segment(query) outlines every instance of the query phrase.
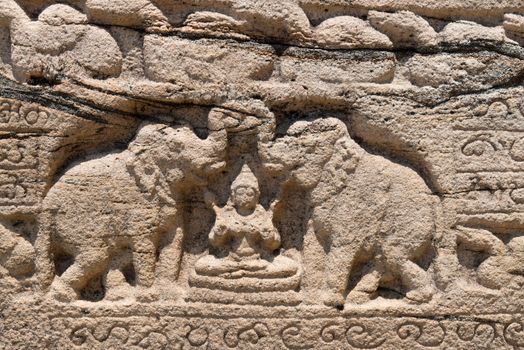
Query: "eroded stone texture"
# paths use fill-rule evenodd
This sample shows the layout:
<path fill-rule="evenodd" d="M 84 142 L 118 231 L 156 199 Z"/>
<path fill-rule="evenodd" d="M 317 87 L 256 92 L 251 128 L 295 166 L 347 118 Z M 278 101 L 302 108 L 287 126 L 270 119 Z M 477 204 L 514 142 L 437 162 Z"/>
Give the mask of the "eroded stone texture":
<path fill-rule="evenodd" d="M 259 0 L 110 0 L 0 0 L 0 349 L 524 349 L 524 104 L 522 83 L 524 51 L 524 1 L 497 1 Z"/>

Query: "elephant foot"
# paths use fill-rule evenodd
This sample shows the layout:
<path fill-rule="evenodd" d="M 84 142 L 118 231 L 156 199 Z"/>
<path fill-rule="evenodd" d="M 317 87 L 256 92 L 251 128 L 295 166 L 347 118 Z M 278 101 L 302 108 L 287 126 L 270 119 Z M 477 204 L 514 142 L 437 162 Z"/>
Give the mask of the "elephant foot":
<path fill-rule="evenodd" d="M 429 287 L 425 287 L 417 289 L 411 291 L 406 294 L 406 298 L 410 301 L 417 304 L 428 302 L 433 298 L 434 292 L 433 288 Z"/>
<path fill-rule="evenodd" d="M 117 269 L 112 269 L 106 274 L 104 284 L 106 288 L 105 298 L 103 299 L 110 301 L 118 301 L 134 297 L 133 296 L 133 289 L 126 281 L 125 277 L 121 271 Z"/>
<path fill-rule="evenodd" d="M 322 299 L 323 303 L 327 306 L 339 308 L 343 308 L 343 307 L 345 303 L 345 299 L 342 294 L 336 292 L 328 291 L 324 291 L 322 294 Z"/>
<path fill-rule="evenodd" d="M 153 286 L 159 295 L 158 300 L 166 301 L 167 300 L 171 301 L 176 300 L 180 300 L 183 294 L 183 290 L 178 287 L 174 285 L 172 281 L 165 279 L 157 279 L 154 286 Z"/>
<path fill-rule="evenodd" d="M 374 297 L 376 293 L 371 293 L 363 291 L 358 291 L 354 290 L 349 293 L 348 298 L 348 302 L 355 304 L 364 304 L 371 301 Z"/>
<path fill-rule="evenodd" d="M 107 290 L 104 299 L 110 301 L 118 301 L 123 300 L 128 298 L 132 298 L 132 294 L 130 290 L 130 286 L 128 285 L 126 286 L 117 286 Z"/>
<path fill-rule="evenodd" d="M 152 302 L 157 301 L 161 298 L 158 292 L 155 288 L 141 287 L 137 287 L 136 295 L 135 296 L 137 301 L 143 303 L 148 303 Z"/>
<path fill-rule="evenodd" d="M 62 302 L 71 302 L 77 299 L 77 294 L 74 289 L 68 286 L 59 279 L 53 282 L 48 295 L 53 299 Z"/>

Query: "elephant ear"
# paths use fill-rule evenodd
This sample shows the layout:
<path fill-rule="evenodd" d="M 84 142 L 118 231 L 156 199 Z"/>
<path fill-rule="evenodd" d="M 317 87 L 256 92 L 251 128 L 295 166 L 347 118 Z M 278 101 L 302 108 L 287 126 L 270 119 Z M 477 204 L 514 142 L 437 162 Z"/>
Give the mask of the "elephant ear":
<path fill-rule="evenodd" d="M 363 151 L 359 145 L 348 136 L 344 136 L 335 142 L 332 155 L 329 161 L 325 164 L 322 176 L 322 182 L 329 185 L 331 195 L 336 195 L 345 187 L 349 180 L 350 175 L 355 171 L 360 161 Z"/>
<path fill-rule="evenodd" d="M 129 172 L 134 178 L 137 184 L 148 200 L 160 200 L 165 203 L 169 203 L 173 202 L 170 187 L 164 173 L 165 162 L 165 158 L 169 153 L 164 130 L 167 127 L 163 124 L 146 124 L 141 126 L 135 138 L 129 145 L 129 150 L 131 154 L 127 161 L 126 165 Z"/>

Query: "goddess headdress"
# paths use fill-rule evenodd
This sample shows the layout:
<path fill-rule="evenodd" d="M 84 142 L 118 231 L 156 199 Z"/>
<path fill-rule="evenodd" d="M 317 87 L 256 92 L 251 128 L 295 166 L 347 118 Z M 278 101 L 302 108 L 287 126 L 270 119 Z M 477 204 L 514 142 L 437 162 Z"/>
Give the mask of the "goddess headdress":
<path fill-rule="evenodd" d="M 248 165 L 244 164 L 240 172 L 236 178 L 233 182 L 231 186 L 232 191 L 239 187 L 247 187 L 255 189 L 258 194 L 259 192 L 259 185 L 258 181 L 256 177 Z"/>

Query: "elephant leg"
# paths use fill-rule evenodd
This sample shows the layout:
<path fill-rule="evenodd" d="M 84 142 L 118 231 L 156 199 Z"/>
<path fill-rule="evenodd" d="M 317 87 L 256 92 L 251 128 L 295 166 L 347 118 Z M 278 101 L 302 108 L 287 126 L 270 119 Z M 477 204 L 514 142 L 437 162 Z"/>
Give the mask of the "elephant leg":
<path fill-rule="evenodd" d="M 434 290 L 432 282 L 427 272 L 415 263 L 405 258 L 398 258 L 398 256 L 394 259 L 388 259 L 388 267 L 392 268 L 392 272 L 399 275 L 403 287 L 407 289 L 406 298 L 417 303 L 427 302 L 431 299 L 434 293 Z"/>
<path fill-rule="evenodd" d="M 326 268 L 326 289 L 324 292 L 323 300 L 325 305 L 339 307 L 345 305 L 345 299 L 344 295 L 346 291 L 351 270 L 353 266 L 357 250 L 353 246 L 347 245 L 343 245 L 339 246 L 333 246 L 328 254 Z"/>
<path fill-rule="evenodd" d="M 156 245 L 150 236 L 144 235 L 143 236 L 137 237 L 133 243 L 133 261 L 136 277 L 136 284 L 138 288 L 136 296 L 137 300 L 144 302 L 150 302 L 159 299 L 158 293 L 152 287 L 154 283 L 155 279 L 156 251 Z"/>
<path fill-rule="evenodd" d="M 352 302 L 356 304 L 362 304 L 368 302 L 373 298 L 377 291 L 382 277 L 382 273 L 374 267 L 373 269 L 364 275 L 357 284 L 351 291 L 348 295 L 348 301 Z"/>
<path fill-rule="evenodd" d="M 184 238 L 183 230 L 180 226 L 169 230 L 165 238 L 165 242 L 169 242 L 163 246 L 158 261 L 158 265 L 155 272 L 157 278 L 164 279 L 172 282 L 177 280 L 179 276 L 181 261 L 182 261 Z"/>
<path fill-rule="evenodd" d="M 151 237 L 144 235 L 134 239 L 133 246 L 133 264 L 136 276 L 136 283 L 139 288 L 148 288 L 153 285 L 155 278 L 156 250 L 156 246 Z"/>
<path fill-rule="evenodd" d="M 51 287 L 51 294 L 57 299 L 65 301 L 70 301 L 78 298 L 78 295 L 82 288 L 93 278 L 102 273 L 109 263 L 109 252 L 107 248 L 99 248 L 97 249 L 93 249 L 85 250 L 76 256 L 74 262 L 62 275 L 62 276 L 54 281 Z"/>

